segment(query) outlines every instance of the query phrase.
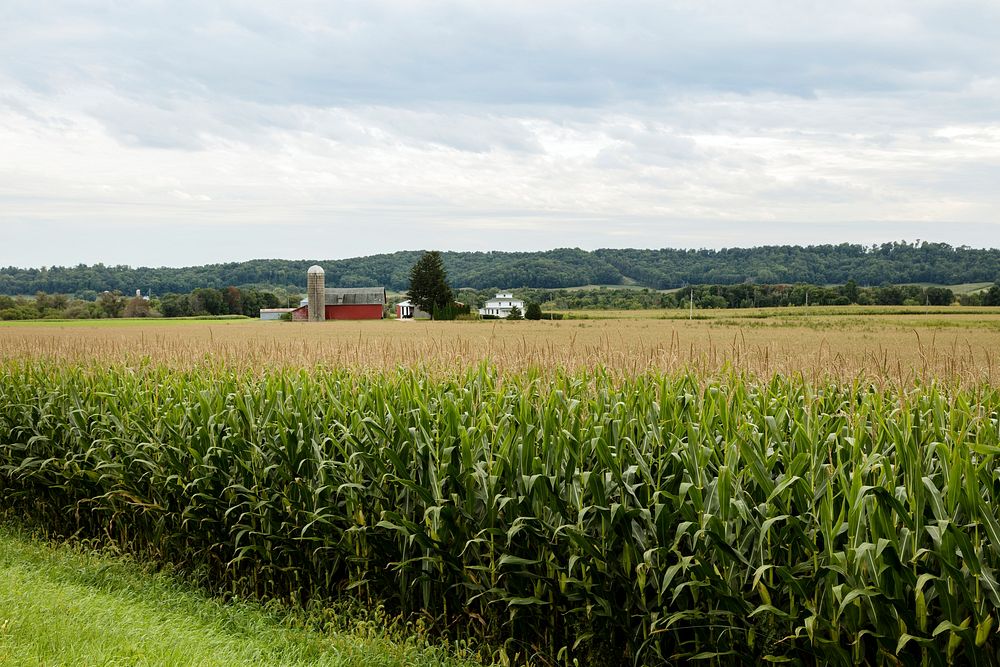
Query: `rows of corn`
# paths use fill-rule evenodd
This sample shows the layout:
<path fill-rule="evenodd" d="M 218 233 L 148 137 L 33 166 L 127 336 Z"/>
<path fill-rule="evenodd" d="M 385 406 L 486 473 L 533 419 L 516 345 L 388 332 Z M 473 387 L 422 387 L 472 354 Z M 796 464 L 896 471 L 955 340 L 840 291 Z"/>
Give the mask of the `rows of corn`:
<path fill-rule="evenodd" d="M 346 595 L 436 624 L 444 632 L 484 639 L 498 659 L 543 664 L 657 664 L 697 658 L 723 664 L 765 660 L 892 664 L 996 663 L 1000 656 L 1000 593 L 995 572 L 1000 566 L 1000 388 L 923 386 L 877 388 L 865 382 L 825 384 L 793 379 L 587 373 L 499 374 L 484 366 L 445 378 L 410 369 L 378 373 L 330 370 L 243 373 L 147 368 L 59 366 L 37 360 L 0 364 L 0 503 L 57 533 L 94 537 L 200 572 L 222 590 L 302 603 Z"/>

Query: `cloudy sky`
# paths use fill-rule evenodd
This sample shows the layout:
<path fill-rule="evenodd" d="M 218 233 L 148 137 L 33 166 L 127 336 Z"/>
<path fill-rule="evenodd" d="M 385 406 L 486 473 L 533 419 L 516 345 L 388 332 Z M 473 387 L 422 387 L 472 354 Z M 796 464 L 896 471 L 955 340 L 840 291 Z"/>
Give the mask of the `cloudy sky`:
<path fill-rule="evenodd" d="M 983 247 L 1000 245 L 1000 4 L 996 0 L 925 2 L 919 0 L 595 2 L 546 0 L 234 2 L 62 2 L 0 1 L 0 265 L 35 266 L 84 262 L 177 265 L 267 257 L 336 258 L 415 248 L 488 250 L 566 247 L 711 247 L 925 239 Z"/>

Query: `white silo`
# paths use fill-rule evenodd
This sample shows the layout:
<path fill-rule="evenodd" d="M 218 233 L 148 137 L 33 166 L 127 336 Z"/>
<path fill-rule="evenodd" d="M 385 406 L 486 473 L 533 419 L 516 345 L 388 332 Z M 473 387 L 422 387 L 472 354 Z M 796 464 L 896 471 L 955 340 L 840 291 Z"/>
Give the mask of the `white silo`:
<path fill-rule="evenodd" d="M 312 322 L 320 322 L 325 321 L 325 274 L 323 268 L 317 265 L 308 268 L 307 279 L 308 320 Z"/>

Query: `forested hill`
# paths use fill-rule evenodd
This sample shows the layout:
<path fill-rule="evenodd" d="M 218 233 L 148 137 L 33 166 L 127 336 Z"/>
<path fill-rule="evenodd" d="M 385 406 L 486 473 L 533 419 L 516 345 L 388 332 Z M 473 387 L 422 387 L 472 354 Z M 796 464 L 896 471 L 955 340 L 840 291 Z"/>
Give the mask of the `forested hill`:
<path fill-rule="evenodd" d="M 591 285 L 637 284 L 658 289 L 680 287 L 688 284 L 781 283 L 841 284 L 852 279 L 862 285 L 919 282 L 950 284 L 993 281 L 1000 278 L 1000 249 L 977 249 L 939 244 L 890 243 L 877 246 L 852 245 L 776 246 L 714 250 L 679 250 L 605 249 L 589 252 L 573 248 L 539 252 L 442 252 L 451 283 L 456 287 L 485 288 L 557 288 Z M 348 287 L 378 284 L 397 290 L 407 289 L 409 269 L 421 254 L 418 250 L 339 260 L 261 260 L 180 268 L 158 268 L 96 265 L 34 269 L 0 268 L 0 295 L 34 294 L 38 292 L 74 294 L 119 290 L 126 293 L 139 289 L 157 294 L 189 292 L 200 287 L 278 287 L 304 289 L 307 267 L 317 263 L 325 267 L 327 285 Z"/>

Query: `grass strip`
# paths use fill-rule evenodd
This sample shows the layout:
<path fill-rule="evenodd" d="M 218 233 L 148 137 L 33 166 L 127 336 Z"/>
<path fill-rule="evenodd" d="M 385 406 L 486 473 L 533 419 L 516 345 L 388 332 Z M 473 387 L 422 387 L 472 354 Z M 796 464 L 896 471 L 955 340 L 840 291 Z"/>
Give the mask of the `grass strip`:
<path fill-rule="evenodd" d="M 54 546 L 29 537 L 15 529 L 0 525 L 0 665 L 189 665 L 229 667 L 233 665 L 346 666 L 448 666 L 473 665 L 451 657 L 445 649 L 428 646 L 419 639 L 389 638 L 370 624 L 359 623 L 357 632 L 307 630 L 292 617 L 250 602 L 221 602 L 166 574 L 158 573 L 130 559 L 109 556 L 66 545 Z"/>

